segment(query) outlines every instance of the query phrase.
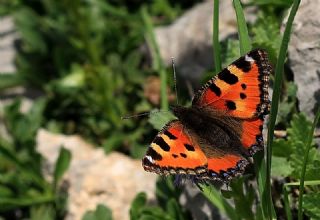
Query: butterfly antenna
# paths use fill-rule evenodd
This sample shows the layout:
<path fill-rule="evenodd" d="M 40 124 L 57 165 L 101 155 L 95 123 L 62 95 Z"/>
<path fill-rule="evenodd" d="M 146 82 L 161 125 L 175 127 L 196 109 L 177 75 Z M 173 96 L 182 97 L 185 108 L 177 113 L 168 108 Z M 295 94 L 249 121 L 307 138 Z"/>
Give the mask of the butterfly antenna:
<path fill-rule="evenodd" d="M 174 78 L 174 82 L 175 92 L 177 103 L 176 101 L 177 106 L 179 104 L 178 99 L 177 87 L 176 78 L 176 73 L 175 66 L 174 57 L 171 57 L 172 63 L 173 72 Z"/>
<path fill-rule="evenodd" d="M 143 116 L 147 116 L 158 113 L 163 112 L 168 112 L 170 111 L 162 110 L 156 110 L 158 111 L 154 111 L 142 113 L 133 115 L 122 116 L 121 118 L 122 120 L 134 118 Z"/>

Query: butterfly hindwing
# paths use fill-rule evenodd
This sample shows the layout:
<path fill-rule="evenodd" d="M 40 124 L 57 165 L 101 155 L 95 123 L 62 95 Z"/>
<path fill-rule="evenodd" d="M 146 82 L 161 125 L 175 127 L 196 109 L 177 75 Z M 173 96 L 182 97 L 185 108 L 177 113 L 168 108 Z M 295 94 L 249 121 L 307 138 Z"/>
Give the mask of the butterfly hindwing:
<path fill-rule="evenodd" d="M 204 173 L 206 172 L 207 163 L 207 159 L 200 147 L 197 143 L 195 143 L 185 131 L 183 126 L 179 120 L 175 120 L 170 122 L 160 131 L 151 144 L 143 160 L 143 166 L 145 170 L 163 174 L 189 174 L 194 175 Z"/>
<path fill-rule="evenodd" d="M 155 172 L 159 174 L 188 174 L 189 176 L 193 176 L 198 180 L 205 179 L 226 181 L 238 174 L 241 174 L 248 163 L 240 154 L 233 152 L 229 152 L 222 150 L 217 146 L 207 146 L 204 144 L 198 144 L 196 138 L 191 137 L 195 134 L 190 134 L 180 121 L 176 120 L 170 122 L 160 131 L 151 144 L 143 160 L 143 166 L 146 171 Z"/>
<path fill-rule="evenodd" d="M 232 116 L 240 118 L 250 118 L 255 117 L 261 114 L 265 114 L 269 111 L 268 88 L 269 75 L 271 71 L 271 67 L 268 61 L 266 52 L 260 49 L 256 49 L 243 56 L 221 71 L 218 75 L 214 77 L 201 88 L 196 94 L 192 103 L 193 106 L 209 106 L 215 109 L 221 110 Z"/>
<path fill-rule="evenodd" d="M 224 181 L 227 181 L 236 176 L 243 173 L 248 163 L 248 161 L 241 156 L 240 155 L 230 154 L 226 154 L 222 156 L 215 158 L 208 158 L 208 178 L 211 179 L 220 179 Z"/>

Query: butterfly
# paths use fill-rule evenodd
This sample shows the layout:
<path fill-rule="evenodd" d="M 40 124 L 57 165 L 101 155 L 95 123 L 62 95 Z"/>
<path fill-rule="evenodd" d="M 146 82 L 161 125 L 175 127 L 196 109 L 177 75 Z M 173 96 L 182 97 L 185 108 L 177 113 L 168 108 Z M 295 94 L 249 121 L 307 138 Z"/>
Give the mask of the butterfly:
<path fill-rule="evenodd" d="M 269 76 L 272 71 L 266 50 L 256 49 L 249 52 L 228 66 L 210 80 L 197 92 L 193 98 L 191 107 L 176 106 L 172 107 L 173 114 L 178 118 L 166 124 L 153 140 L 142 160 L 143 168 L 148 171 L 164 175 L 174 174 L 191 176 L 198 180 L 216 180 L 228 182 L 234 177 L 242 174 L 249 163 L 249 158 L 264 148 L 262 133 L 264 118 L 269 112 L 270 104 L 268 93 Z"/>

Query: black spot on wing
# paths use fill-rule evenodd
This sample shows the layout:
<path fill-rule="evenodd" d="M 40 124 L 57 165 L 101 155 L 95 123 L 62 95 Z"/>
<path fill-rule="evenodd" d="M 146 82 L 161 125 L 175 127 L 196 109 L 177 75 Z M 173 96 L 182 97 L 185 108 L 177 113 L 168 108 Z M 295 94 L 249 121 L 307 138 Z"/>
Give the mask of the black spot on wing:
<path fill-rule="evenodd" d="M 214 84 L 216 83 L 212 83 L 211 85 L 210 83 L 209 89 L 214 93 L 215 93 L 216 96 L 220 97 L 221 93 L 221 89 Z"/>
<path fill-rule="evenodd" d="M 170 138 L 168 139 L 174 140 L 178 138 L 175 136 L 167 130 L 166 131 L 165 129 L 164 134 Z"/>
<path fill-rule="evenodd" d="M 247 54 L 257 62 L 260 62 L 261 60 L 261 53 L 260 55 L 259 50 L 253 50 L 251 51 Z"/>
<path fill-rule="evenodd" d="M 186 154 L 182 153 L 179 154 L 184 158 L 188 157 L 187 156 Z"/>
<path fill-rule="evenodd" d="M 232 85 L 238 82 L 238 77 L 230 72 L 227 68 L 223 69 L 218 75 L 218 77 L 221 81 L 222 80 L 228 84 Z"/>
<path fill-rule="evenodd" d="M 160 148 L 161 146 L 161 149 L 165 151 L 169 151 L 170 149 L 170 147 L 164 140 L 161 136 L 157 136 L 154 140 L 153 143 L 157 144 Z"/>
<path fill-rule="evenodd" d="M 195 151 L 195 149 L 192 145 L 188 144 L 184 144 L 185 148 L 189 151 Z"/>
<path fill-rule="evenodd" d="M 236 67 L 244 72 L 249 72 L 251 69 L 251 64 L 250 62 L 245 60 L 245 57 L 242 57 L 233 63 Z"/>
<path fill-rule="evenodd" d="M 150 146 L 146 154 L 146 155 L 151 156 L 152 159 L 155 160 L 159 160 L 157 161 L 162 160 L 162 156 L 151 147 Z"/>
<path fill-rule="evenodd" d="M 173 159 L 174 158 L 177 158 L 179 156 L 175 154 L 172 154 Z"/>
<path fill-rule="evenodd" d="M 225 102 L 226 107 L 230 110 L 235 110 L 236 109 L 236 105 L 235 102 L 229 100 Z"/>
<path fill-rule="evenodd" d="M 240 93 L 240 97 L 241 99 L 245 99 L 247 97 L 245 93 Z"/>
<path fill-rule="evenodd" d="M 244 91 L 247 87 L 246 84 L 242 83 L 241 86 Z"/>

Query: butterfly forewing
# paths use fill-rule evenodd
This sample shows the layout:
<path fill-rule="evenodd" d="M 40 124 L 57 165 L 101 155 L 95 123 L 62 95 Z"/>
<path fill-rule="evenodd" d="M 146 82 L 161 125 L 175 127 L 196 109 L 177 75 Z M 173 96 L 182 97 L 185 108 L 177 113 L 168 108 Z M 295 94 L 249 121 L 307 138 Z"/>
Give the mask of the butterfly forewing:
<path fill-rule="evenodd" d="M 266 53 L 264 50 L 258 49 L 250 52 L 246 55 L 240 58 L 224 69 L 216 76 L 204 85 L 196 94 L 192 102 L 193 106 L 211 107 L 215 109 L 219 109 L 234 117 L 243 118 L 250 118 L 255 117 L 261 114 L 266 114 L 269 108 L 268 90 L 269 76 L 271 71 L 271 67 L 268 61 Z"/>

